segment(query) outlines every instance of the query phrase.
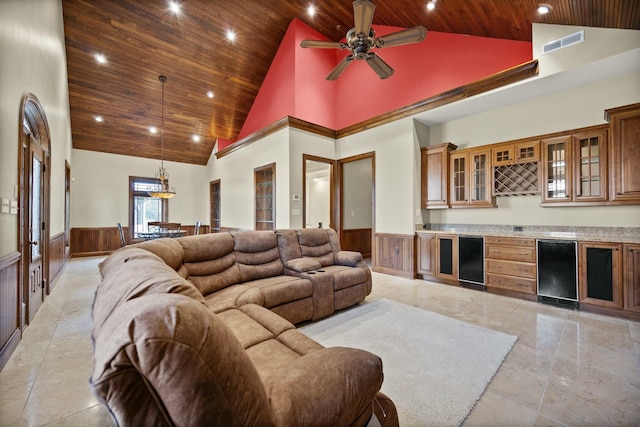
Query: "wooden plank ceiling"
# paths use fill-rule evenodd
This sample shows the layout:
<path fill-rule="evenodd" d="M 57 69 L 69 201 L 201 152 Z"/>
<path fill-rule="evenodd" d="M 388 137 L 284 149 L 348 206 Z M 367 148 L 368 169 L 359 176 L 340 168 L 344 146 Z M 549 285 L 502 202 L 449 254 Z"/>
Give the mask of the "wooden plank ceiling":
<path fill-rule="evenodd" d="M 162 74 L 166 76 L 164 112 L 164 160 L 206 165 L 217 137 L 235 141 L 291 20 L 296 17 L 332 40 L 340 40 L 353 25 L 352 0 L 328 1 L 294 0 L 180 0 L 181 12 L 177 14 L 170 12 L 168 0 L 62 0 L 66 46 L 73 148 L 157 159 L 161 157 L 160 132 L 153 136 L 149 131 L 150 126 L 161 128 L 161 84 L 157 77 Z M 422 24 L 429 30 L 526 41 L 531 41 L 532 22 L 614 28 L 640 29 L 640 0 L 543 0 L 554 8 L 548 15 L 537 15 L 537 0 L 439 0 L 432 12 L 426 9 L 427 0 L 377 0 L 373 24 L 406 27 Z M 104 64 L 98 64 L 93 55 L 102 53 L 108 61 Z M 226 34 L 229 29 L 236 33 L 235 42 L 227 41 Z M 307 13 L 307 7 L 315 2 L 316 11 L 314 18 Z M 201 136 L 200 143 L 191 139 L 193 133 Z M 105 119 L 101 124 L 95 121 L 97 114 Z M 213 99 L 206 96 L 207 91 L 214 91 Z"/>

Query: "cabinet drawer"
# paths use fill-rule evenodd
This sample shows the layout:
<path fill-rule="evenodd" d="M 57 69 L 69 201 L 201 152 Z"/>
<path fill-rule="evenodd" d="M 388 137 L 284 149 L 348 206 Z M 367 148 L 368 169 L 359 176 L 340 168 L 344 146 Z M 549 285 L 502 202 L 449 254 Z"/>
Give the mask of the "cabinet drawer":
<path fill-rule="evenodd" d="M 509 276 L 505 276 L 497 274 L 487 273 L 486 278 L 486 286 L 491 287 L 504 289 L 527 293 L 532 294 L 536 294 L 536 280 L 532 278 L 526 278 Z"/>
<path fill-rule="evenodd" d="M 500 245 L 486 245 L 486 257 L 501 260 L 506 260 L 530 262 L 535 262 L 535 248 L 531 247 L 523 247 Z"/>
<path fill-rule="evenodd" d="M 485 239 L 486 244 L 497 244 L 501 245 L 522 246 L 530 246 L 535 247 L 535 238 L 507 237 L 487 236 Z"/>
<path fill-rule="evenodd" d="M 536 275 L 536 271 L 535 264 L 515 261 L 500 260 L 486 259 L 486 268 L 487 272 L 507 275 L 528 278 L 535 279 Z"/>

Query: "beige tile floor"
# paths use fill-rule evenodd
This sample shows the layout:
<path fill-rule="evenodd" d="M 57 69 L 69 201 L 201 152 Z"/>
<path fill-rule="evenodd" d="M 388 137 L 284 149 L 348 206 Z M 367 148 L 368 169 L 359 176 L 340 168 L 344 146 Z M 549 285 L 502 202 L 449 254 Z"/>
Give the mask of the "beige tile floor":
<path fill-rule="evenodd" d="M 640 426 L 640 323 L 575 311 L 424 281 L 403 279 L 374 273 L 374 290 L 369 299 L 386 298 L 518 336 L 518 341 L 464 424 L 471 426 Z M 102 258 L 73 259 L 25 332 L 22 341 L 6 366 L 0 373 L 0 426 L 113 426 L 108 413 L 90 391 L 88 384 L 91 369 L 90 308 L 95 288 L 99 280 L 97 265 Z"/>

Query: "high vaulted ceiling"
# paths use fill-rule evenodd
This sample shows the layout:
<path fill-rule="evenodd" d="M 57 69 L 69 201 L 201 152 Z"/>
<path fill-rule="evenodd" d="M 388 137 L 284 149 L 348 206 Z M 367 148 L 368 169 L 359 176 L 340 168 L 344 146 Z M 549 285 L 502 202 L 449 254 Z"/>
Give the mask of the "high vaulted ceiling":
<path fill-rule="evenodd" d="M 73 148 L 157 159 L 161 157 L 161 85 L 159 75 L 167 76 L 164 99 L 164 160 L 203 165 L 207 163 L 216 139 L 236 140 L 290 22 L 296 17 L 331 40 L 340 41 L 353 25 L 353 1 L 277 0 L 179 0 L 181 10 L 177 15 L 169 10 L 169 0 L 62 0 L 68 72 Z M 525 41 L 531 41 L 532 23 L 539 23 L 631 29 L 640 29 L 640 0 L 438 0 L 434 10 L 427 11 L 426 0 L 374 0 L 376 7 L 373 24 L 401 27 L 424 25 L 428 30 Z M 553 7 L 548 15 L 539 15 L 535 10 L 541 1 Z M 96 54 L 103 54 L 107 62 L 101 65 L 95 58 Z M 309 5 L 315 5 L 315 16 L 311 17 L 306 10 Z M 226 37 L 228 30 L 236 33 L 235 41 L 229 41 Z M 148 131 L 151 125 L 159 129 L 155 136 Z M 198 143 L 190 139 L 195 133 L 202 138 Z M 105 121 L 97 122 L 95 116 L 101 116 Z M 208 91 L 213 91 L 213 99 L 207 96 Z"/>

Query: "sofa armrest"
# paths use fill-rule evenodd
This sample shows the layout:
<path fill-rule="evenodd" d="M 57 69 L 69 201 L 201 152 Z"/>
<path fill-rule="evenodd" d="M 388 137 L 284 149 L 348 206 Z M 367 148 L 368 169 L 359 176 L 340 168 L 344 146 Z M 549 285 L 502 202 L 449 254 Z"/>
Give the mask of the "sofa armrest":
<path fill-rule="evenodd" d="M 297 273 L 301 273 L 320 269 L 322 268 L 321 264 L 317 261 L 313 259 L 307 258 L 297 258 L 286 261 L 285 267 L 290 270 Z"/>
<path fill-rule="evenodd" d="M 373 401 L 383 382 L 382 361 L 378 356 L 363 350 L 351 348 L 334 347 L 320 350 L 307 354 L 290 363 L 287 367 L 275 372 L 266 379 L 265 385 L 273 413 L 275 424 L 281 426 L 322 425 L 352 425 L 356 420 L 369 418 L 373 411 Z"/>
<path fill-rule="evenodd" d="M 344 266 L 348 266 L 355 267 L 359 262 L 363 260 L 363 256 L 360 252 L 350 251 L 340 251 L 334 254 L 335 264 Z"/>

